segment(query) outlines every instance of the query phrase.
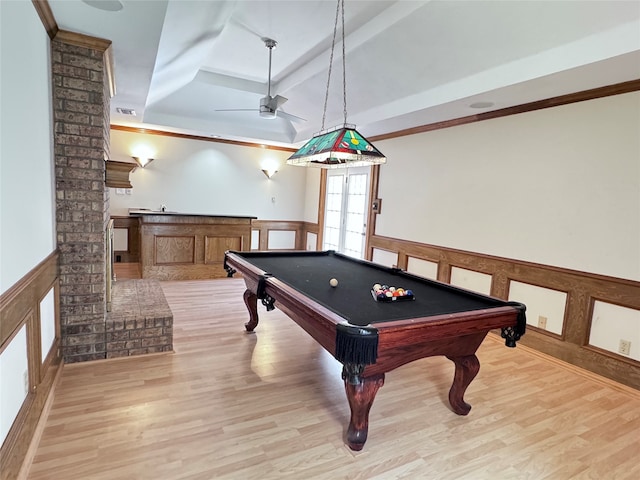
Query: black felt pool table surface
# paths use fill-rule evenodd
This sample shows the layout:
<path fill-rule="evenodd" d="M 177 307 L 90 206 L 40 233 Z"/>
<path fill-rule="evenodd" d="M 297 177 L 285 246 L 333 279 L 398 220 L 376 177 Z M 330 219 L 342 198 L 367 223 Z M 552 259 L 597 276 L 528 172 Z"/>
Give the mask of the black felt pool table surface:
<path fill-rule="evenodd" d="M 418 318 L 498 307 L 507 304 L 501 300 L 490 298 L 448 285 L 419 277 L 394 269 L 353 259 L 330 251 L 328 252 L 249 252 L 236 252 L 255 266 L 341 316 L 350 323 L 362 325 L 373 323 Z M 416 300 L 400 300 L 389 302 L 376 302 L 371 293 L 371 288 L 377 283 L 412 290 Z M 338 281 L 338 285 L 332 288 L 329 282 L 333 277 Z"/>

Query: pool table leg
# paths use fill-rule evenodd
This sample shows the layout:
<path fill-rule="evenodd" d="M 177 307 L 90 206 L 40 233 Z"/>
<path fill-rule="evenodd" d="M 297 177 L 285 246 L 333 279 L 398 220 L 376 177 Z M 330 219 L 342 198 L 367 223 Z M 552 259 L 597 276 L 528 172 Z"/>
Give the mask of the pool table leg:
<path fill-rule="evenodd" d="M 246 306 L 248 310 L 250 319 L 249 322 L 245 323 L 245 327 L 248 332 L 252 332 L 258 324 L 259 319 L 257 311 L 257 295 L 247 288 L 243 295 L 243 299 Z"/>
<path fill-rule="evenodd" d="M 351 383 L 348 378 L 345 378 L 345 388 L 351 412 L 351 416 L 347 434 L 347 442 L 350 448 L 355 451 L 361 451 L 367 439 L 369 413 L 376 394 L 378 390 L 384 383 L 385 374 L 383 373 L 366 377 L 360 377 L 359 383 L 355 384 Z"/>
<path fill-rule="evenodd" d="M 449 401 L 453 411 L 459 415 L 467 415 L 471 409 L 471 405 L 467 404 L 463 399 L 465 391 L 478 372 L 480 367 L 479 361 L 475 354 L 456 357 L 446 357 L 455 363 L 455 371 L 453 383 L 449 392 Z"/>

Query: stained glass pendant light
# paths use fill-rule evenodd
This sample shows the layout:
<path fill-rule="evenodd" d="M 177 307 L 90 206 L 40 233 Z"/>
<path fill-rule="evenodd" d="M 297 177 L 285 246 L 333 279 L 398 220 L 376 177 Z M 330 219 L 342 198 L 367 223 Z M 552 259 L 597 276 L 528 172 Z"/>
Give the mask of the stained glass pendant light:
<path fill-rule="evenodd" d="M 287 160 L 287 164 L 323 168 L 336 168 L 365 166 L 386 163 L 386 157 L 355 129 L 355 125 L 347 124 L 345 51 L 344 30 L 344 0 L 337 0 L 336 16 L 335 20 L 323 114 L 321 131 L 316 134 Z M 331 74 L 337 29 L 340 13 L 341 11 L 342 29 L 343 102 L 344 124 L 327 130 L 324 129 Z"/>
<path fill-rule="evenodd" d="M 354 125 L 345 124 L 330 130 L 318 133 L 288 159 L 286 163 L 294 165 L 315 166 L 323 168 L 332 168 L 364 166 L 386 162 L 384 155 L 356 130 Z"/>

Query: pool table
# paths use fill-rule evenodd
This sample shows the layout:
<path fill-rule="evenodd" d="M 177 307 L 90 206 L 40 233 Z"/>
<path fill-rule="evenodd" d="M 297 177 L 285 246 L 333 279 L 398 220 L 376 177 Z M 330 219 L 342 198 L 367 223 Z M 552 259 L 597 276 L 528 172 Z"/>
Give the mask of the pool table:
<path fill-rule="evenodd" d="M 352 450 L 362 450 L 367 438 L 369 412 L 378 389 L 384 384 L 385 373 L 407 363 L 429 356 L 444 355 L 455 364 L 454 379 L 448 395 L 452 410 L 459 415 L 467 415 L 472 407 L 462 399 L 467 388 L 480 369 L 475 353 L 490 329 L 501 329 L 507 346 L 513 347 L 526 329 L 525 308 L 523 304 L 501 300 L 383 266 L 330 251 L 258 251 L 250 252 L 228 251 L 225 255 L 225 267 L 230 277 L 237 272 L 243 276 L 247 288 L 243 297 L 249 312 L 249 321 L 244 326 L 250 333 L 258 326 L 257 299 L 269 310 L 276 307 L 284 312 L 343 364 L 342 375 L 351 412 L 346 442 Z M 379 299 L 371 293 L 374 283 L 412 291 L 412 295 Z M 334 277 L 339 283 L 334 287 L 329 284 Z"/>

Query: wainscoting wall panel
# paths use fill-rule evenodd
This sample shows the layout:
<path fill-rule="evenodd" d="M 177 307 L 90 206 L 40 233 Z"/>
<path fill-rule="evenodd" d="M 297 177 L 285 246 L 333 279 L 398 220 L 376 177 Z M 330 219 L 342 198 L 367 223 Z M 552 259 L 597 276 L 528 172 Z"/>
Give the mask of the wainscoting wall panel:
<path fill-rule="evenodd" d="M 308 231 L 317 234 L 317 226 L 313 227 L 313 225 L 306 222 L 291 221 L 253 220 L 251 225 L 252 231 L 252 236 L 257 235 L 258 240 L 256 249 L 255 242 L 252 242 L 252 249 L 262 250 L 277 249 L 286 249 L 305 250 L 305 241 Z M 274 244 L 270 245 L 272 239 Z"/>
<path fill-rule="evenodd" d="M 492 279 L 491 275 L 457 267 L 452 267 L 451 272 L 451 284 L 457 286 L 478 292 L 490 296 Z"/>
<path fill-rule="evenodd" d="M 2 412 L 3 419 L 8 422 L 6 436 L 0 450 L 0 480 L 16 479 L 32 442 L 40 419 L 62 365 L 60 351 L 60 319 L 58 269 L 58 253 L 54 252 L 45 259 L 14 285 L 0 296 L 0 357 L 3 363 L 10 360 L 11 364 L 5 371 L 3 367 L 2 383 L 3 395 L 13 393 L 20 404 L 17 412 Z M 18 354 L 19 358 L 15 359 L 8 358 L 13 352 Z M 11 372 L 13 380 L 5 377 L 4 372 Z"/>
<path fill-rule="evenodd" d="M 251 234 L 251 250 L 259 250 L 260 234 L 260 230 L 252 229 Z"/>
<path fill-rule="evenodd" d="M 46 294 L 39 304 L 40 318 L 40 332 L 41 360 L 43 364 L 46 361 L 47 357 L 57 338 L 59 338 L 59 323 L 56 321 L 58 317 L 56 313 L 55 289 L 51 288 Z"/>
<path fill-rule="evenodd" d="M 318 238 L 316 234 L 315 233 L 307 232 L 306 237 L 306 250 L 313 251 L 319 250 L 318 249 L 317 244 Z"/>
<path fill-rule="evenodd" d="M 289 250 L 296 249 L 297 241 L 297 236 L 298 236 L 296 231 L 277 230 L 270 230 L 268 235 L 268 248 L 273 250 L 274 249 L 282 250 L 285 249 Z"/>
<path fill-rule="evenodd" d="M 620 349 L 628 349 L 628 356 L 640 362 L 640 311 L 598 300 L 594 300 L 592 312 L 592 316 L 589 340 L 589 345 L 614 353 L 618 353 Z"/>
<path fill-rule="evenodd" d="M 515 281 L 511 281 L 509 287 L 509 300 L 523 302 L 527 307 L 527 324 L 557 335 L 563 338 L 567 303 L 567 293 L 559 291 Z"/>
<path fill-rule="evenodd" d="M 563 319 L 562 336 L 535 326 L 538 321 L 534 308 L 534 319 L 521 343 L 564 361 L 640 390 L 640 361 L 618 351 L 619 335 L 629 337 L 640 330 L 640 282 L 556 267 L 509 259 L 386 237 L 373 235 L 367 244 L 375 251 L 380 250 L 397 255 L 397 266 L 406 270 L 411 257 L 411 265 L 415 267 L 417 259 L 438 264 L 437 275 L 439 281 L 450 283 L 453 267 L 491 275 L 491 295 L 504 299 L 510 298 L 510 289 L 516 282 L 546 289 L 549 298 L 554 298 L 553 312 L 563 311 L 563 315 L 555 312 L 551 319 L 553 329 L 554 315 Z M 597 301 L 619 306 L 634 311 L 631 322 L 614 320 L 609 315 L 605 325 L 600 325 L 594 335 L 590 335 L 594 305 Z M 615 350 L 607 350 L 596 346 L 604 343 Z M 566 295 L 566 301 L 558 300 L 557 295 Z M 619 331 L 619 326 L 624 323 L 623 331 Z M 550 319 L 546 319 L 548 330 Z"/>
<path fill-rule="evenodd" d="M 25 390 L 23 375 L 28 374 L 29 370 L 27 348 L 26 321 L 18 330 L 13 338 L 8 343 L 0 354 L 0 372 L 2 372 L 2 390 L 8 398 L 3 398 L 2 411 L 2 422 L 0 425 L 0 442 L 5 439 L 28 394 Z"/>
<path fill-rule="evenodd" d="M 372 261 L 376 263 L 390 267 L 396 266 L 399 262 L 397 254 L 395 252 L 384 250 L 385 249 L 373 248 L 373 254 Z"/>
<path fill-rule="evenodd" d="M 120 216 L 112 216 L 114 223 L 115 261 L 125 263 L 138 263 L 140 260 L 140 227 L 138 217 Z M 120 242 L 118 238 L 125 237 L 127 242 Z"/>
<path fill-rule="evenodd" d="M 438 269 L 438 263 L 429 261 L 423 259 L 412 257 L 408 257 L 407 262 L 407 271 L 423 277 L 435 280 L 437 279 Z"/>

